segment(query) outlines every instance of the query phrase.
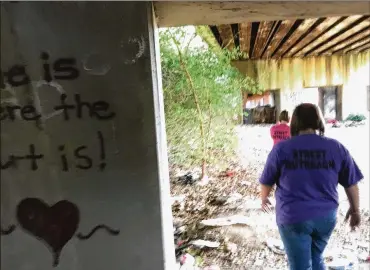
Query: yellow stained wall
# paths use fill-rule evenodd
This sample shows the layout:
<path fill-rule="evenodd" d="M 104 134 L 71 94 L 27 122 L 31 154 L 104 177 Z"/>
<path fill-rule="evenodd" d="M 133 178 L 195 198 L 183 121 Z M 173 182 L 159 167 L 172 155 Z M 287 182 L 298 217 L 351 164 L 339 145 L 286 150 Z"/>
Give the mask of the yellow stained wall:
<path fill-rule="evenodd" d="M 281 98 L 282 105 L 290 101 L 284 99 L 284 92 L 300 92 L 305 88 L 315 88 L 325 86 L 343 85 L 343 115 L 344 117 L 351 113 L 366 113 L 367 109 L 366 99 L 366 86 L 370 85 L 370 50 L 357 54 L 353 54 L 304 58 L 299 58 L 276 60 L 260 60 L 234 61 L 233 65 L 239 69 L 242 73 L 256 80 L 266 90 L 275 90 L 280 89 L 282 93 Z"/>

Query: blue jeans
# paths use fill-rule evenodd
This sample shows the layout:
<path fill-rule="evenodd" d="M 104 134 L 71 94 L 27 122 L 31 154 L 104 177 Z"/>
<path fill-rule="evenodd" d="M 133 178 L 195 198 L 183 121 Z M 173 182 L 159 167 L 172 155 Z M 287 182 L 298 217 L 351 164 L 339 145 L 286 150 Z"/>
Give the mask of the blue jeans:
<path fill-rule="evenodd" d="M 335 227 L 337 218 L 337 210 L 333 210 L 324 217 L 314 219 L 299 223 L 288 225 L 279 225 L 279 230 L 288 259 L 290 270 L 326 270 L 322 254 Z"/>

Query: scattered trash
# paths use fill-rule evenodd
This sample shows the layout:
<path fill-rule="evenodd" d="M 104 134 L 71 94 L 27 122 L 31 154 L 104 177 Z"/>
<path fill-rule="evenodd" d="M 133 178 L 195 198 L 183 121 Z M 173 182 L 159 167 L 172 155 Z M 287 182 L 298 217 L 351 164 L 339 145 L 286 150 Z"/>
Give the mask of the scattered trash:
<path fill-rule="evenodd" d="M 228 197 L 226 196 L 218 196 L 213 198 L 212 198 L 209 203 L 212 205 L 221 206 L 226 204 L 228 200 Z"/>
<path fill-rule="evenodd" d="M 238 247 L 235 243 L 227 242 L 225 246 L 225 247 L 228 252 L 235 253 L 237 252 Z"/>
<path fill-rule="evenodd" d="M 249 225 L 247 217 L 239 215 L 234 215 L 234 216 L 219 218 L 204 220 L 200 222 L 201 225 L 206 226 L 216 227 L 223 226 L 228 226 L 237 224 L 242 225 Z"/>
<path fill-rule="evenodd" d="M 188 244 L 190 243 L 181 242 L 177 243 L 177 245 L 175 245 L 175 254 L 176 258 L 181 258 L 182 255 L 184 255 L 185 249 L 186 249 L 192 245 Z"/>
<path fill-rule="evenodd" d="M 332 125 L 333 128 L 337 128 L 341 127 L 341 123 L 337 121 L 336 123 L 335 121 Z"/>
<path fill-rule="evenodd" d="M 185 223 L 183 219 L 174 217 L 173 220 L 173 225 L 177 228 L 183 226 Z"/>
<path fill-rule="evenodd" d="M 248 181 L 241 181 L 241 183 L 239 183 L 243 186 L 250 186 L 252 183 Z"/>
<path fill-rule="evenodd" d="M 171 197 L 171 205 L 173 205 L 175 203 L 181 203 L 179 204 L 183 203 L 186 197 L 185 195 L 181 195 L 177 196 Z"/>
<path fill-rule="evenodd" d="M 353 263 L 349 260 L 345 258 L 338 258 L 336 259 L 335 259 L 331 262 L 327 263 L 327 266 L 329 270 L 344 270 L 351 269 L 351 268 L 353 265 Z"/>
<path fill-rule="evenodd" d="M 228 196 L 224 195 L 217 196 L 210 199 L 209 203 L 212 205 L 221 206 L 227 204 L 231 204 L 241 200 L 244 197 L 240 194 L 238 193 L 234 193 Z"/>
<path fill-rule="evenodd" d="M 370 243 L 368 242 L 358 242 L 357 245 L 358 247 L 366 249 L 370 249 Z"/>
<path fill-rule="evenodd" d="M 183 254 L 180 258 L 180 264 L 183 265 L 189 265 L 194 266 L 195 262 L 195 258 L 191 255 L 187 253 L 185 254 Z"/>
<path fill-rule="evenodd" d="M 352 251 L 352 252 L 356 250 L 356 246 L 352 244 L 353 245 L 343 245 L 342 249 L 343 247 L 343 249 Z"/>
<path fill-rule="evenodd" d="M 270 238 L 266 240 L 266 245 L 275 253 L 281 255 L 285 255 L 284 246 L 281 240 Z"/>
<path fill-rule="evenodd" d="M 221 245 L 219 244 L 221 243 L 217 242 L 202 240 L 193 240 L 195 241 L 191 241 L 190 243 L 195 246 L 202 248 L 204 247 L 213 248 L 217 248 Z"/>
<path fill-rule="evenodd" d="M 229 169 L 228 169 L 223 173 L 222 172 L 221 176 L 228 177 L 232 177 L 236 174 L 235 173 L 233 170 Z"/>
<path fill-rule="evenodd" d="M 208 184 L 209 182 L 209 178 L 206 174 L 205 176 L 203 176 L 201 180 L 197 183 L 199 186 L 204 186 Z"/>
<path fill-rule="evenodd" d="M 237 193 L 234 193 L 230 195 L 227 199 L 226 204 L 229 204 L 234 203 L 241 200 L 242 198 L 243 200 L 243 196 L 241 194 Z"/>
<path fill-rule="evenodd" d="M 262 267 L 264 263 L 264 261 L 260 259 L 257 259 L 254 264 L 254 266 L 258 267 Z"/>
<path fill-rule="evenodd" d="M 360 252 L 358 255 L 358 259 L 362 261 L 366 262 L 369 258 L 370 257 L 368 252 Z"/>
<path fill-rule="evenodd" d="M 179 177 L 178 180 L 184 184 L 187 185 L 191 185 L 195 183 L 199 178 L 194 175 L 193 173 L 189 172 L 184 175 Z"/>
<path fill-rule="evenodd" d="M 358 260 L 354 253 L 345 251 L 345 250 L 340 251 L 342 252 L 337 252 L 332 254 L 330 262 L 326 263 L 329 270 L 352 270 L 357 263 L 358 265 Z"/>
<path fill-rule="evenodd" d="M 220 267 L 216 265 L 211 265 L 213 266 L 208 266 L 203 269 L 204 270 L 221 270 L 221 268 Z"/>

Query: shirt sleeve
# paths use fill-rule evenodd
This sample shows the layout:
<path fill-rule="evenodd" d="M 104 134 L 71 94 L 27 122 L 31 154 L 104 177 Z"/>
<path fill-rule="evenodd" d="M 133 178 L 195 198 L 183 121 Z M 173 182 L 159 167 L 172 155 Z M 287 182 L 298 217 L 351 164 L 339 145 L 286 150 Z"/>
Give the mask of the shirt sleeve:
<path fill-rule="evenodd" d="M 268 155 L 266 163 L 261 176 L 259 180 L 260 183 L 264 185 L 273 186 L 278 180 L 280 176 L 280 170 L 278 158 L 278 148 L 279 147 L 275 146 Z"/>
<path fill-rule="evenodd" d="M 348 188 L 356 184 L 361 181 L 364 177 L 361 171 L 351 155 L 350 154 L 348 150 L 343 146 L 342 146 L 344 150 L 344 156 L 339 173 L 339 177 L 338 178 L 339 184 L 343 186 L 344 188 Z"/>

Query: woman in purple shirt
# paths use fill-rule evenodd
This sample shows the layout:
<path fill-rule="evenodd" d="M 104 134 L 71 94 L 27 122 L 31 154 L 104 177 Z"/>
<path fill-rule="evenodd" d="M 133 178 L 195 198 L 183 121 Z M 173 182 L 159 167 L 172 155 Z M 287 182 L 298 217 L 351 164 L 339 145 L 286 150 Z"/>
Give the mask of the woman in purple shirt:
<path fill-rule="evenodd" d="M 305 103 L 296 107 L 292 116 L 290 129 L 292 138 L 275 145 L 269 155 L 260 179 L 261 189 L 262 208 L 267 212 L 270 208 L 270 202 L 268 198 L 273 186 L 276 184 L 276 219 L 280 234 L 288 257 L 289 265 L 291 270 L 324 270 L 325 266 L 322 254 L 335 227 L 338 204 L 338 195 L 337 188 L 338 184 L 344 187 L 350 204 L 346 217 L 350 221 L 350 225 L 353 229 L 360 224 L 359 205 L 359 194 L 358 183 L 363 177 L 362 173 L 346 148 L 336 140 L 324 137 L 325 129 L 322 114 L 317 106 Z"/>

